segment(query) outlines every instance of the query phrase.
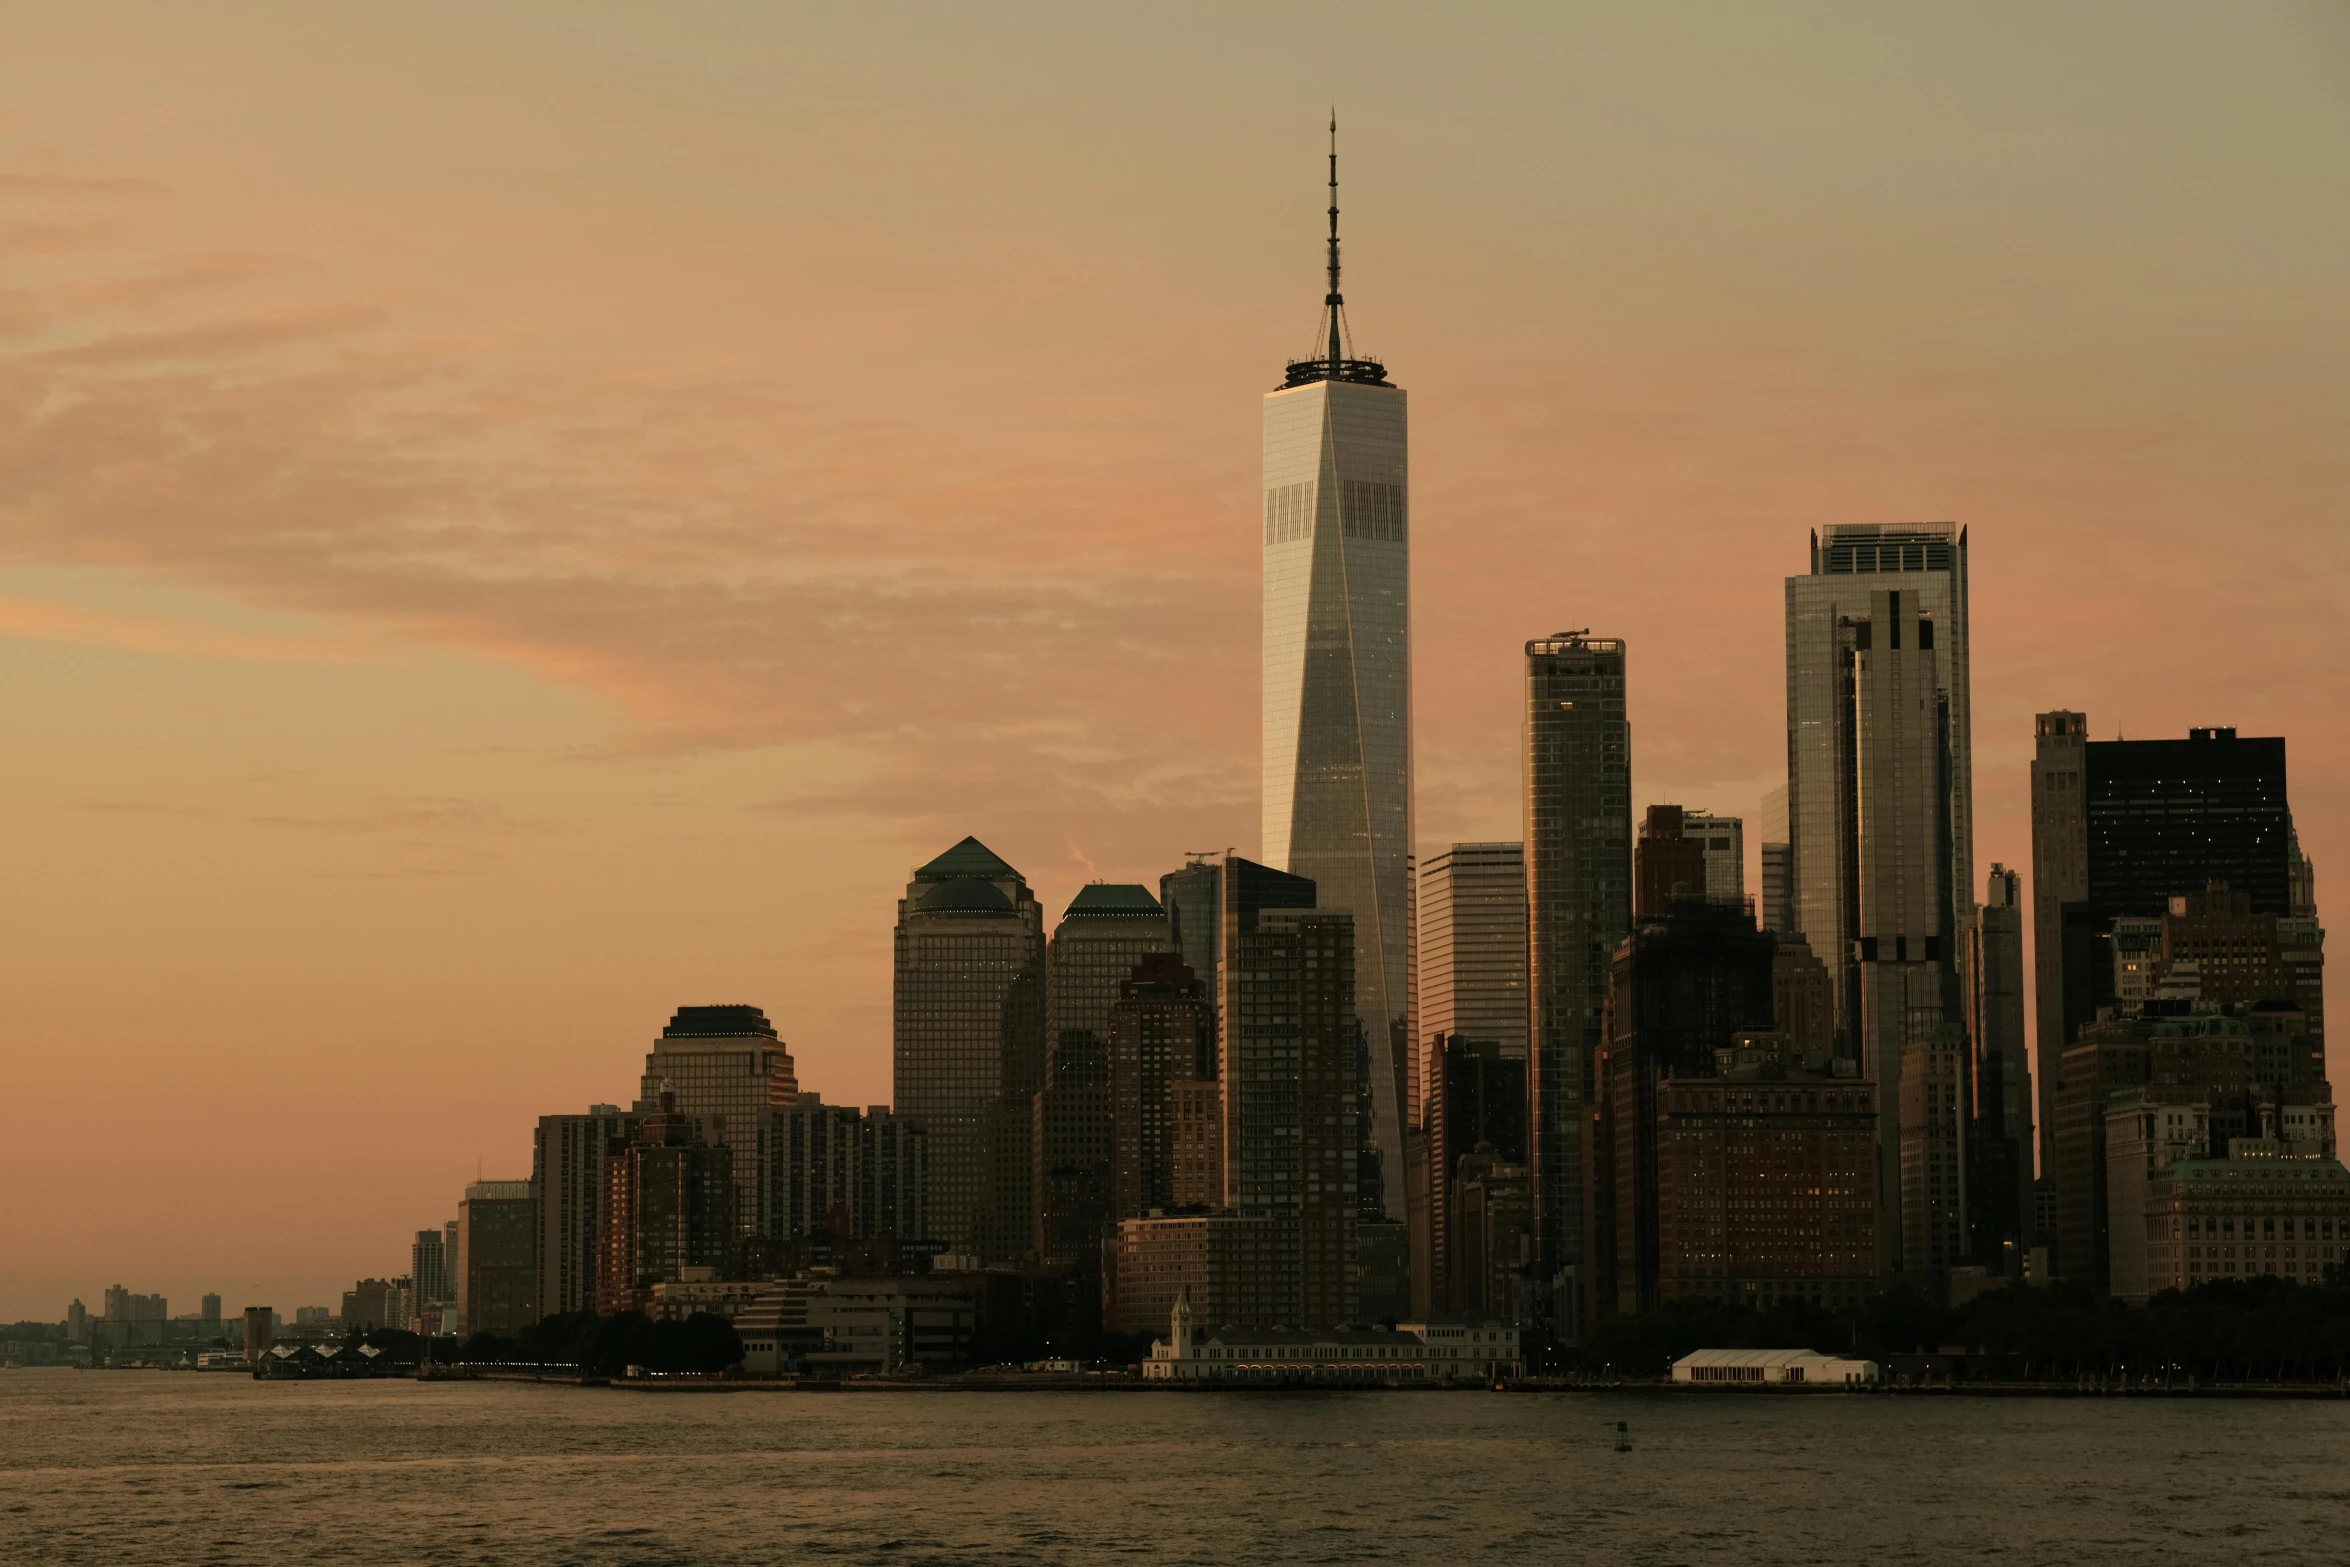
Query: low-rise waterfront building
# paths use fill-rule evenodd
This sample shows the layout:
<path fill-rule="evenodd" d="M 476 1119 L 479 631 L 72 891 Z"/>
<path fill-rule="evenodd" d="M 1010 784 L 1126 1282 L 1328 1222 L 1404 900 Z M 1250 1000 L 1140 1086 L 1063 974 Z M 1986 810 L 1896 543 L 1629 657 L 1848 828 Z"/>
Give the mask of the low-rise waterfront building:
<path fill-rule="evenodd" d="M 1156 1341 L 1143 1368 L 1144 1380 L 1227 1385 L 1300 1383 L 1377 1386 L 1397 1382 L 1464 1381 L 1485 1382 L 1522 1373 L 1518 1328 L 1491 1317 L 1401 1324 L 1392 1329 L 1352 1327 L 1311 1332 L 1284 1328 L 1196 1327 L 1188 1293 L 1178 1295 L 1169 1314 L 1169 1337 Z"/>
<path fill-rule="evenodd" d="M 1812 1388 L 1844 1388 L 1877 1384 L 1882 1369 L 1873 1361 L 1830 1356 L 1807 1350 L 1700 1349 L 1673 1363 L 1671 1377 L 1675 1383 L 1703 1386 L 1766 1386 Z"/>
<path fill-rule="evenodd" d="M 771 1285 L 734 1320 L 744 1347 L 743 1370 L 750 1376 L 888 1374 L 912 1366 L 944 1369 L 968 1363 L 976 1337 L 978 1304 L 970 1291 L 959 1283 L 907 1276 L 863 1279 L 798 1279 Z"/>

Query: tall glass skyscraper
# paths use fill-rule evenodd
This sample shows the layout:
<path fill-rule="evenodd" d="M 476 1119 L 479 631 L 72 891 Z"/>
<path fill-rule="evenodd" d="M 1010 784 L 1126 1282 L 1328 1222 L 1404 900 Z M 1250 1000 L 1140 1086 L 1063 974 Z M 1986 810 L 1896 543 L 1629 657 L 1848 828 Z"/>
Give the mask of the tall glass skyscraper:
<path fill-rule="evenodd" d="M 1370 1100 L 1366 1209 L 1400 1214 L 1403 1204 L 1404 1069 L 1413 1036 L 1413 831 L 1406 396 L 1376 359 L 1350 355 L 1339 283 L 1335 155 L 1332 151 L 1328 289 L 1315 354 L 1288 365 L 1284 384 L 1263 401 L 1263 854 L 1265 862 L 1314 881 L 1320 909 L 1351 914 L 1357 943 L 1355 1006 L 1369 1054 Z"/>
<path fill-rule="evenodd" d="M 1961 965 L 1963 936 L 1973 928 L 1970 648 L 1965 531 L 1952 523 L 1835 526 L 1813 537 L 1811 573 L 1786 579 L 1787 701 L 1792 914 L 1799 932 L 1836 975 L 1834 1005 L 1844 1053 L 1857 1056 L 1879 1094 L 1882 1216 L 1887 1255 L 1905 1269 L 1934 1266 L 1926 1236 L 1905 1236 L 1900 1110 L 1907 1055 L 1935 1058 L 1965 1036 L 1967 1006 Z M 1932 1171 L 1955 1197 L 1959 1171 Z"/>
<path fill-rule="evenodd" d="M 925 1123 L 928 1149 L 928 1215 L 933 1237 L 958 1253 L 993 1261 L 1015 1259 L 1033 1247 L 1032 1097 L 1043 1085 L 1046 1050 L 1046 947 L 1041 909 L 1021 874 L 972 837 L 914 870 L 899 910 L 895 941 L 894 1060 L 895 1111 Z"/>

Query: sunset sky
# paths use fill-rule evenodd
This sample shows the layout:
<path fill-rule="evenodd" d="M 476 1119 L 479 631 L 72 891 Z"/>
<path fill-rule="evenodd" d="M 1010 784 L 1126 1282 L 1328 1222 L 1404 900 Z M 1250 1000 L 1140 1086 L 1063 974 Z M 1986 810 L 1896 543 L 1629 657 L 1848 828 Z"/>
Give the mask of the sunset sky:
<path fill-rule="evenodd" d="M 1629 641 L 1636 797 L 1749 815 L 1784 773 L 1782 583 L 1826 523 L 1955 519 L 1972 529 L 1977 863 L 2030 864 L 2025 785 L 2034 711 L 2081 708 L 2099 739 L 2222 724 L 2290 737 L 2293 807 L 2327 913 L 2350 885 L 2350 10 L 2339 5 L 1219 7 L 72 3 L 14 13 L 0 64 L 0 1043 L 12 1114 L 0 1147 L 0 1319 L 54 1317 L 112 1284 L 285 1311 L 407 1267 L 408 1234 L 449 1217 L 467 1180 L 527 1174 L 534 1117 L 632 1097 L 648 1042 L 679 1003 L 760 1004 L 827 1100 L 890 1098 L 890 927 L 909 866 L 973 832 L 1027 873 L 1053 918 L 1085 880 L 1155 880 L 1188 850 L 1256 847 L 1259 398 L 1314 340 L 1326 107 L 1341 117 L 1349 319 L 1412 397 L 1420 846 L 1516 835 L 1522 641 L 1583 625 Z"/>

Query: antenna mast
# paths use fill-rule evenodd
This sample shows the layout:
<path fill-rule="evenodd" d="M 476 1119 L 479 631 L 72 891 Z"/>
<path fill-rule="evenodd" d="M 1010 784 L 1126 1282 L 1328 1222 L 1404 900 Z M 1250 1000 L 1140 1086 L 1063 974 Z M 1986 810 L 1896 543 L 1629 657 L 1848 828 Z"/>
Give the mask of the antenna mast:
<path fill-rule="evenodd" d="M 1342 315 L 1343 297 L 1340 286 L 1341 273 L 1335 112 L 1333 107 L 1330 120 L 1329 183 L 1330 203 L 1329 207 L 1328 264 L 1329 284 L 1325 302 L 1329 317 L 1328 356 L 1334 376 L 1343 357 L 1342 340 Z"/>

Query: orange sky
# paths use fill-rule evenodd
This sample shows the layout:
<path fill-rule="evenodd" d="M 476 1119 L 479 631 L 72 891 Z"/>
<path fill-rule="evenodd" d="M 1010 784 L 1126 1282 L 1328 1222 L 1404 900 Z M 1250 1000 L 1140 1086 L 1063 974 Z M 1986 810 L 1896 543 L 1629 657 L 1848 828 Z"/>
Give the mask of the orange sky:
<path fill-rule="evenodd" d="M 525 1173 L 533 1116 L 631 1096 L 647 1041 L 681 1001 L 762 1004 L 828 1099 L 887 1099 L 889 921 L 908 865 L 973 831 L 1026 871 L 1054 912 L 1088 878 L 1153 880 L 1187 849 L 1255 844 L 1258 399 L 1315 329 L 1323 106 L 1342 114 L 1350 318 L 1413 395 L 1421 842 L 1516 836 L 1519 643 L 1583 624 L 1630 640 L 1638 796 L 1749 814 L 1783 769 L 1780 583 L 1825 523 L 1955 518 L 1973 529 L 1978 862 L 2029 863 L 2023 784 L 2033 711 L 2081 707 L 2101 737 L 2223 723 L 2290 736 L 2295 812 L 2326 891 L 2350 871 L 2350 440 L 2350 13 L 2324 6 L 1493 8 L 1474 24 L 1415 8 L 696 7 L 78 4 L 12 19 L 0 67 L 0 705 L 0 1046 L 16 1114 L 0 1149 L 0 1318 L 54 1316 L 112 1283 L 291 1308 L 405 1264 L 407 1232 L 447 1218 L 466 1179 Z"/>

